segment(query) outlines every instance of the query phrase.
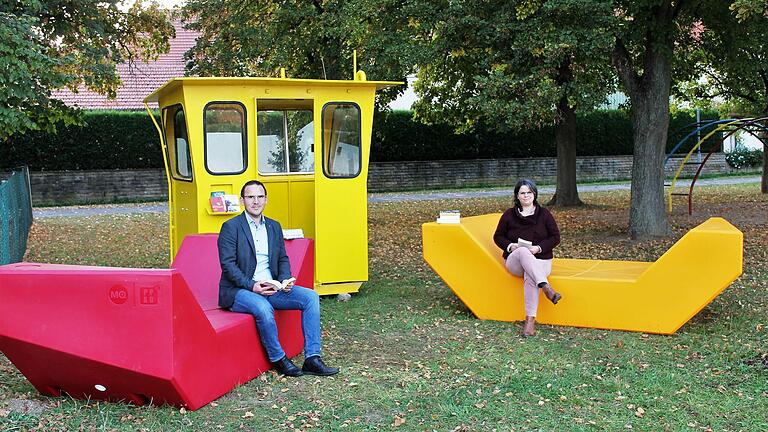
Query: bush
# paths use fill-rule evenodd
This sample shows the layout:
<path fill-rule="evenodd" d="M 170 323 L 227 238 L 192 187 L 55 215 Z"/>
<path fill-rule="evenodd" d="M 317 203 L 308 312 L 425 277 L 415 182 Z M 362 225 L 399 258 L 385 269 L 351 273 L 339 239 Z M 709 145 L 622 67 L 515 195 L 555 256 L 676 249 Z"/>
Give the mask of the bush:
<path fill-rule="evenodd" d="M 14 136 L 0 146 L 0 168 L 27 165 L 32 171 L 55 170 L 126 169 L 131 168 L 163 168 L 163 159 L 157 131 L 147 113 L 139 111 L 84 111 L 85 126 L 59 126 L 57 135 L 40 132 L 29 132 L 23 135 Z"/>
<path fill-rule="evenodd" d="M 163 160 L 156 129 L 146 112 L 104 111 L 88 111 L 84 113 L 85 126 L 60 126 L 58 134 L 33 132 L 14 137 L 0 146 L 0 169 L 28 165 L 32 171 L 150 168 L 163 168 Z M 553 126 L 532 130 L 511 131 L 506 133 L 494 132 L 491 127 L 481 125 L 474 133 L 458 134 L 448 125 L 426 125 L 414 122 L 410 111 L 397 111 L 386 113 L 378 113 L 374 119 L 371 156 L 371 161 L 414 161 L 448 159 L 480 159 L 539 157 L 552 157 L 556 155 Z M 599 110 L 577 115 L 577 156 L 629 155 L 633 153 L 631 120 L 626 110 Z M 679 111 L 671 115 L 667 151 L 694 128 L 695 112 Z M 692 138 L 677 152 L 687 152 L 695 142 Z M 718 118 L 715 112 L 706 112 L 702 118 Z M 715 143 L 720 136 L 709 138 L 708 143 Z M 710 150 L 705 144 L 704 152 Z"/>
<path fill-rule="evenodd" d="M 372 142 L 371 161 L 380 161 L 497 158 L 552 157 L 556 155 L 553 125 L 536 130 L 524 130 L 505 133 L 492 132 L 490 127 L 480 126 L 473 134 L 456 134 L 451 127 L 444 125 L 425 125 L 414 122 L 410 110 L 376 114 L 374 121 L 374 132 Z M 624 110 L 598 110 L 577 115 L 577 156 L 619 155 L 633 155 L 632 125 L 629 112 Z M 668 143 L 665 151 L 669 152 L 680 140 L 694 130 L 695 111 L 677 111 L 670 116 Z M 703 151 L 708 151 L 723 135 L 718 133 L 705 142 Z M 696 142 L 693 136 L 676 152 L 688 152 Z M 716 111 L 702 112 L 702 120 L 719 119 Z M 712 130 L 708 129 L 701 136 Z"/>
<path fill-rule="evenodd" d="M 763 166 L 764 151 L 760 149 L 750 150 L 742 146 L 737 146 L 735 149 L 726 155 L 726 161 L 732 168 L 737 169 L 755 167 Z"/>

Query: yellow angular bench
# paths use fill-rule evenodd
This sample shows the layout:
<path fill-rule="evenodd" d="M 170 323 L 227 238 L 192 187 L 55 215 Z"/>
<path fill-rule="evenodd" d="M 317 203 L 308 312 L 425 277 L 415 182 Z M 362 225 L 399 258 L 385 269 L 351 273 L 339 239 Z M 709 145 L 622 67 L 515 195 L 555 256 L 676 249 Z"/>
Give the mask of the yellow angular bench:
<path fill-rule="evenodd" d="M 655 262 L 618 261 L 554 258 L 550 284 L 564 296 L 555 307 L 542 296 L 536 322 L 557 325 L 636 331 L 671 335 L 708 304 L 741 275 L 743 263 L 743 234 L 723 218 L 711 218 L 687 233 Z M 507 273 L 499 248 L 494 243 L 492 237 L 501 214 L 490 214 L 463 218 L 459 224 L 426 223 L 422 225 L 424 259 L 478 319 L 517 321 L 524 320 L 522 278 Z"/>

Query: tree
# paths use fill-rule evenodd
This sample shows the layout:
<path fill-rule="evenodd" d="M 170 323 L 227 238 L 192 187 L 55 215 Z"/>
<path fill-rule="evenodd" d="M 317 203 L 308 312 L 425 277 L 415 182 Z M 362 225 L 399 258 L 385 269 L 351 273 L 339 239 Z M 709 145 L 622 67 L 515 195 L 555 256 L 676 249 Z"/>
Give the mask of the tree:
<path fill-rule="evenodd" d="M 421 66 L 416 87 L 421 99 L 415 106 L 416 117 L 426 122 L 447 122 L 462 130 L 470 130 L 480 123 L 500 131 L 555 124 L 555 139 L 557 150 L 557 189 L 550 205 L 580 205 L 576 182 L 576 109 L 590 109 L 604 101 L 613 83 L 608 55 L 613 39 L 604 29 L 612 20 L 610 2 L 577 0 L 557 1 L 471 1 L 449 2 L 437 27 L 432 59 Z"/>
<path fill-rule="evenodd" d="M 0 104 L 0 140 L 4 140 L 14 134 L 32 130 L 55 131 L 57 123 L 71 124 L 79 120 L 79 113 L 52 97 L 52 90 L 66 87 L 75 90 L 80 86 L 114 97 L 119 78 L 115 71 L 115 64 L 128 60 L 148 59 L 168 49 L 168 38 L 173 35 L 173 29 L 165 13 L 154 3 L 145 8 L 139 0 L 125 13 L 118 9 L 118 0 L 69 0 L 55 1 L 19 0 L 0 2 Z"/>
<path fill-rule="evenodd" d="M 639 238 L 668 235 L 670 231 L 663 198 L 664 178 L 663 161 L 669 123 L 669 100 L 674 68 L 676 80 L 689 80 L 692 70 L 685 67 L 687 58 L 682 50 L 691 46 L 696 35 L 694 31 L 697 24 L 700 2 L 681 0 L 614 1 L 614 12 L 617 22 L 613 29 L 615 40 L 612 56 L 612 60 L 624 89 L 630 97 L 634 147 L 629 229 L 632 238 Z"/>
<path fill-rule="evenodd" d="M 705 9 L 702 28 L 701 43 L 697 52 L 699 70 L 701 75 L 707 78 L 708 86 L 697 86 L 696 97 L 705 99 L 724 98 L 732 104 L 736 110 L 750 116 L 763 117 L 768 116 L 768 3 L 763 3 L 753 0 L 742 0 L 729 4 L 712 0 Z M 768 193 L 768 135 L 763 131 L 759 134 L 762 136 L 764 152 L 761 192 Z M 764 126 L 768 126 L 768 122 L 764 122 Z"/>
<path fill-rule="evenodd" d="M 415 65 L 415 45 L 410 44 L 410 39 L 418 37 L 422 31 L 419 18 L 435 12 L 427 3 L 414 0 L 357 0 L 313 1 L 295 0 L 283 1 L 261 0 L 243 3 L 224 0 L 190 0 L 182 9 L 188 28 L 202 32 L 196 46 L 189 55 L 192 73 L 201 76 L 276 76 L 280 67 L 284 67 L 290 76 L 320 79 L 352 79 L 352 52 L 357 48 L 358 68 L 364 70 L 369 78 L 404 81 Z M 397 87 L 379 94 L 379 103 L 383 104 L 397 96 L 405 88 Z"/>

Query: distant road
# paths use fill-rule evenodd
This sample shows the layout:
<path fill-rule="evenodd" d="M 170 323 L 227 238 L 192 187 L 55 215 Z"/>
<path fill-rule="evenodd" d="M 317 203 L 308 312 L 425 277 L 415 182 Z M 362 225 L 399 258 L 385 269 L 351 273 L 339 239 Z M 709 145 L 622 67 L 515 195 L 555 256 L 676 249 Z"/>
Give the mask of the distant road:
<path fill-rule="evenodd" d="M 168 213 L 168 203 L 140 203 L 138 204 L 125 204 L 36 208 L 32 211 L 35 218 L 133 214 L 150 213 Z M 495 188 L 487 190 L 472 190 L 452 192 L 443 191 L 375 193 L 368 193 L 368 201 L 374 203 L 385 202 L 423 201 L 445 199 L 461 199 L 483 197 L 498 197 L 511 196 L 514 188 Z M 697 180 L 696 186 L 704 186 L 760 183 L 761 176 L 751 176 L 747 177 L 725 177 Z M 587 184 L 578 186 L 579 192 L 591 192 L 630 189 L 630 182 L 611 184 Z M 555 186 L 543 186 L 539 188 L 539 193 L 550 194 L 555 192 Z M 686 187 L 690 185 L 690 180 L 682 180 L 677 183 L 680 187 Z"/>

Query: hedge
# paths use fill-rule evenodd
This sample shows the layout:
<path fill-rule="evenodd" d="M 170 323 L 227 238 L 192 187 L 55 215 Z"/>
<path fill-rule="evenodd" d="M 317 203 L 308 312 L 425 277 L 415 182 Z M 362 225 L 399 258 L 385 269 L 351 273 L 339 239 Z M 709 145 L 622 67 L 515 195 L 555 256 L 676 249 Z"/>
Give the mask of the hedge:
<path fill-rule="evenodd" d="M 28 165 L 32 171 L 149 168 L 161 168 L 163 164 L 157 132 L 146 112 L 102 111 L 89 111 L 84 113 L 85 126 L 60 127 L 58 135 L 34 132 L 14 137 L 0 146 L 0 169 Z M 371 155 L 371 161 L 430 160 L 445 159 L 510 158 L 555 156 L 554 127 L 506 133 L 493 133 L 482 127 L 473 134 L 457 134 L 447 125 L 425 125 L 413 122 L 410 110 L 376 114 Z M 632 130 L 628 111 L 604 110 L 582 114 L 577 117 L 577 155 L 621 155 L 632 154 Z M 695 112 L 679 111 L 671 116 L 669 141 L 667 151 L 692 128 L 674 133 L 677 129 L 695 122 Z M 717 112 L 707 112 L 701 117 L 705 119 L 717 118 Z"/>
<path fill-rule="evenodd" d="M 505 133 L 489 132 L 489 128 L 481 127 L 472 134 L 455 134 L 451 128 L 443 125 L 423 125 L 412 121 L 411 111 L 395 111 L 379 114 L 374 121 L 375 126 L 371 156 L 372 161 L 498 158 L 511 158 L 555 156 L 554 127 Z M 577 115 L 577 155 L 629 155 L 633 153 L 631 120 L 628 112 L 621 110 L 599 110 Z M 693 130 L 692 125 L 695 121 L 695 111 L 677 111 L 671 115 L 666 152 L 670 151 L 677 142 Z M 714 111 L 702 112 L 701 120 L 718 119 L 718 114 Z M 696 141 L 690 140 L 676 152 L 687 152 Z M 705 144 L 704 152 L 710 148 Z M 711 138 L 708 143 L 714 142 Z"/>
<path fill-rule="evenodd" d="M 0 146 L 0 168 L 27 165 L 32 171 L 51 170 L 81 170 L 147 168 L 163 168 L 163 160 L 157 131 L 147 113 L 140 111 L 100 111 L 84 111 L 85 126 L 59 126 L 57 135 L 40 132 L 31 132 L 15 136 Z"/>

